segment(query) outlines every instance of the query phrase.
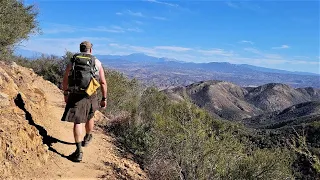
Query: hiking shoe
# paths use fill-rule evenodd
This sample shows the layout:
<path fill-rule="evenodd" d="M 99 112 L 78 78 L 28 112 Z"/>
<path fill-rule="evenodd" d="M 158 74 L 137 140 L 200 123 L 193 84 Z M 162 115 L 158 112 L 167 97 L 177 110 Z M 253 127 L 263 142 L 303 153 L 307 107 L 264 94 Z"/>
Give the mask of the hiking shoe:
<path fill-rule="evenodd" d="M 82 142 L 82 146 L 85 147 L 87 146 L 92 139 L 92 134 L 86 134 L 83 141 Z"/>
<path fill-rule="evenodd" d="M 68 156 L 68 159 L 74 162 L 81 162 L 82 160 L 83 152 L 77 151 L 76 149 L 76 151 L 72 153 L 72 154 Z"/>

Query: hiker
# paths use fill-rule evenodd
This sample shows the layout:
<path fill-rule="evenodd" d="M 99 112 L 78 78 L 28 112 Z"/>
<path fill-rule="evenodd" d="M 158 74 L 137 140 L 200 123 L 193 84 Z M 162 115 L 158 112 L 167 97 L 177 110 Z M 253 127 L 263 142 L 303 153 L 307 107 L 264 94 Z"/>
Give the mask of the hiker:
<path fill-rule="evenodd" d="M 100 61 L 92 55 L 92 45 L 89 41 L 85 41 L 80 44 L 80 53 L 75 54 L 71 59 L 65 71 L 63 82 L 64 99 L 66 103 L 65 111 L 61 120 L 74 123 L 73 132 L 77 150 L 67 157 L 74 162 L 78 162 L 82 161 L 83 152 L 81 146 L 86 147 L 93 137 L 92 134 L 94 123 L 93 117 L 95 112 L 99 107 L 99 102 L 96 89 L 101 86 L 102 98 L 100 102 L 100 107 L 106 108 L 107 88 L 107 84 L 105 78 L 104 70 Z M 86 134 L 83 139 L 81 139 L 83 123 L 85 123 Z"/>

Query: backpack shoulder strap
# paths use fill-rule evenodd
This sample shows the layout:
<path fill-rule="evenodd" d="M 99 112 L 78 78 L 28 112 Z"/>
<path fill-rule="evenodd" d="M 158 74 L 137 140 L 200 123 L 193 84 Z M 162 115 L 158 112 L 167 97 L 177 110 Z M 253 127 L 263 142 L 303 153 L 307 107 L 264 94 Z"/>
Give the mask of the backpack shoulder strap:
<path fill-rule="evenodd" d="M 96 57 L 92 55 L 91 54 L 92 66 L 94 68 L 95 68 L 96 62 Z"/>
<path fill-rule="evenodd" d="M 95 74 L 97 70 L 96 65 L 96 57 L 92 55 L 91 56 L 91 62 L 92 60 L 91 65 L 91 72 L 93 77 L 96 78 L 96 75 Z"/>
<path fill-rule="evenodd" d="M 73 64 L 74 63 L 76 58 L 77 58 L 78 55 L 80 55 L 80 53 L 77 53 L 73 55 L 70 60 Z"/>

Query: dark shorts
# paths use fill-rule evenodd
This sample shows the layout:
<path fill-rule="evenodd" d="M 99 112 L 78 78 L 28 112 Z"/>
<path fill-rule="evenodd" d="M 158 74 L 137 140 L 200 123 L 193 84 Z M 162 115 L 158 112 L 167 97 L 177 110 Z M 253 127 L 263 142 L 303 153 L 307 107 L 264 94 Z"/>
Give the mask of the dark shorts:
<path fill-rule="evenodd" d="M 77 124 L 81 123 L 85 123 L 93 117 L 96 110 L 98 110 L 99 107 L 97 95 L 96 93 L 88 97 L 86 94 L 70 94 L 68 98 L 68 102 L 66 105 L 65 110 L 63 116 L 61 120 L 62 121 L 72 122 Z"/>

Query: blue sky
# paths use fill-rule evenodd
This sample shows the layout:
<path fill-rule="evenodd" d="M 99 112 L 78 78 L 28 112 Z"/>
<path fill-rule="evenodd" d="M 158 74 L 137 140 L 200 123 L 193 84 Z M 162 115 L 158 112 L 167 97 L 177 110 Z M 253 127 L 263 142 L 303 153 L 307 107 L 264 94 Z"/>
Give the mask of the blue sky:
<path fill-rule="evenodd" d="M 50 54 L 63 55 L 66 50 L 74 52 L 78 51 L 79 43 L 84 40 L 92 41 L 95 54 L 111 54 L 124 55 L 132 53 L 144 53 L 152 56 L 173 58 L 184 61 L 193 62 L 228 62 L 238 64 L 248 64 L 265 67 L 297 71 L 320 73 L 319 16 L 319 1 L 212 1 L 187 1 L 134 0 L 122 1 L 80 1 L 26 0 L 27 4 L 35 3 L 39 11 L 38 21 L 42 30 L 42 35 L 32 36 L 29 40 L 22 43 L 20 48 Z"/>

